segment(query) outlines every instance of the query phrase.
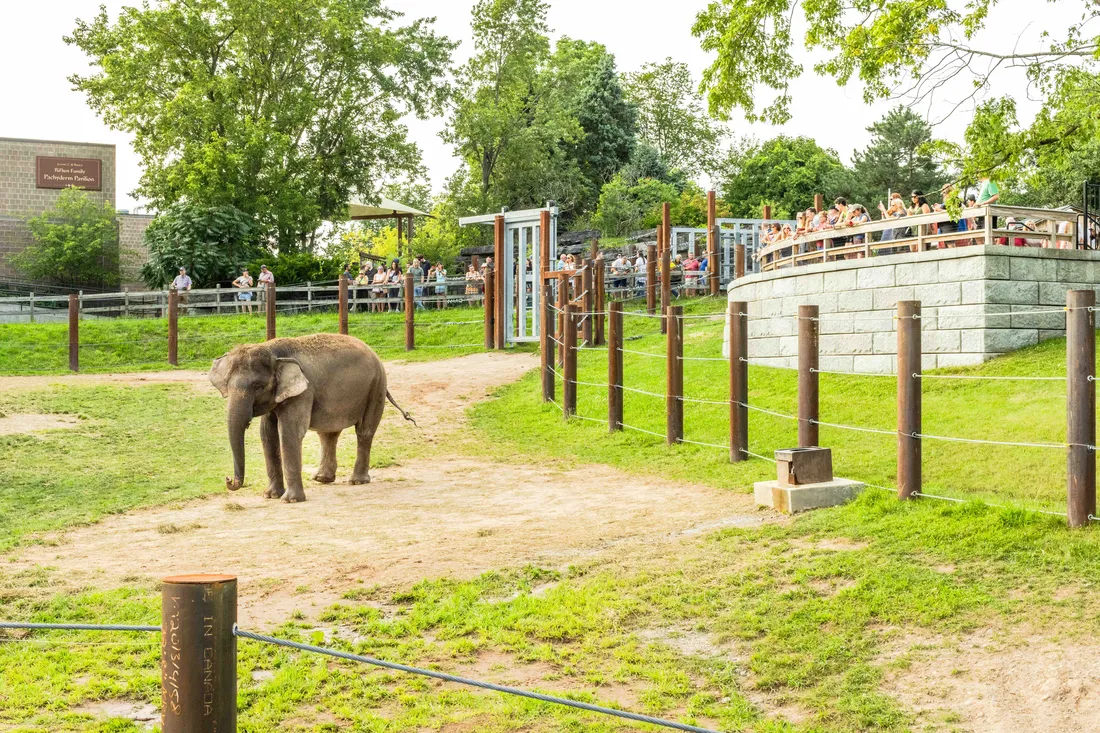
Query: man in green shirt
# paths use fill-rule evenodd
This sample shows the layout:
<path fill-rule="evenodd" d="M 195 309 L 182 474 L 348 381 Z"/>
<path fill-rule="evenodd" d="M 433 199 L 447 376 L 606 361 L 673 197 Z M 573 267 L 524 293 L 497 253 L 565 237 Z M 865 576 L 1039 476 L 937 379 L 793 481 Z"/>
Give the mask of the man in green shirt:
<path fill-rule="evenodd" d="M 982 206 L 994 203 L 999 199 L 999 188 L 997 184 L 987 177 L 980 178 L 981 187 L 978 196 L 977 205 Z"/>

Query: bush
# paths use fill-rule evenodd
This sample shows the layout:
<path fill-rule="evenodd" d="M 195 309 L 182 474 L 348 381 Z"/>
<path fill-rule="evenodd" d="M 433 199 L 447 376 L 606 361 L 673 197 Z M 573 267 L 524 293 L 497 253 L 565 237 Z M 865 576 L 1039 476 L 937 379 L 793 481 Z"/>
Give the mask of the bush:
<path fill-rule="evenodd" d="M 672 185 L 648 178 L 642 179 L 630 186 L 620 175 L 604 186 L 601 192 L 599 203 L 593 222 L 605 236 L 616 237 L 646 227 L 654 227 L 659 223 L 661 202 L 679 200 L 679 191 Z"/>
<path fill-rule="evenodd" d="M 249 270 L 254 279 L 258 278 L 261 264 L 266 265 L 274 276 L 276 284 L 285 285 L 332 280 L 336 280 L 342 272 L 345 263 L 340 257 L 319 257 L 307 251 L 298 253 L 280 254 L 276 256 L 262 255 L 253 260 L 249 265 Z M 356 260 L 354 267 L 359 267 Z"/>
<path fill-rule="evenodd" d="M 195 287 L 211 287 L 219 282 L 231 281 L 249 261 L 261 255 L 263 251 L 257 240 L 255 223 L 251 216 L 231 205 L 207 206 L 183 202 L 175 204 L 155 219 L 145 232 L 144 241 L 149 251 L 149 259 L 142 269 L 142 278 L 150 288 L 163 288 L 172 280 L 180 267 L 186 267 Z"/>
<path fill-rule="evenodd" d="M 108 202 L 97 203 L 85 191 L 68 187 L 61 192 L 55 208 L 27 220 L 34 242 L 12 258 L 12 264 L 32 280 L 54 281 L 68 285 L 116 286 L 119 282 L 119 265 L 118 226 L 114 207 Z"/>

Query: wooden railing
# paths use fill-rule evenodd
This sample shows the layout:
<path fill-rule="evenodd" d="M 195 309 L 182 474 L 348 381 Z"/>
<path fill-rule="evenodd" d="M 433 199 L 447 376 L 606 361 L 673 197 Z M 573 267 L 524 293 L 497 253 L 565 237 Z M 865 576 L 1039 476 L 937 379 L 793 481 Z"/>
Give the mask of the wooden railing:
<path fill-rule="evenodd" d="M 919 252 L 931 249 L 976 245 L 1015 244 L 1021 239 L 1025 246 L 1072 249 L 1077 246 L 1078 215 L 1074 212 L 1007 206 L 992 205 L 965 209 L 958 221 L 947 211 L 876 220 L 856 226 L 847 226 L 815 232 L 769 244 L 756 253 L 764 271 L 780 268 L 843 259 L 854 259 L 901 252 Z M 998 219 L 1035 220 L 1038 231 L 1014 229 L 998 226 Z M 931 225 L 965 220 L 968 228 L 964 231 L 935 233 Z M 1069 224 L 1065 231 L 1058 232 L 1061 221 Z M 885 241 L 881 238 L 887 230 L 894 235 Z"/>

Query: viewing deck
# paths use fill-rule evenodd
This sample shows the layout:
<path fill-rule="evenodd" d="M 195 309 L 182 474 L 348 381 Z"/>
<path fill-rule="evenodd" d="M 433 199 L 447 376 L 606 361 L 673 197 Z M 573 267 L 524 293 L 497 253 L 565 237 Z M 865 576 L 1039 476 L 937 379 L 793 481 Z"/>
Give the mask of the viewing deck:
<path fill-rule="evenodd" d="M 877 219 L 867 223 L 808 233 L 762 247 L 755 253 L 762 271 L 839 260 L 852 260 L 888 254 L 912 253 L 979 245 L 1000 245 L 1057 249 L 1076 249 L 1078 245 L 1078 213 L 1069 211 L 1008 206 L 990 205 L 965 209 L 959 221 L 966 221 L 966 231 L 934 232 L 934 225 L 955 225 L 956 219 L 947 211 L 885 219 Z M 1026 229 L 1025 222 L 1034 223 L 1035 230 Z"/>

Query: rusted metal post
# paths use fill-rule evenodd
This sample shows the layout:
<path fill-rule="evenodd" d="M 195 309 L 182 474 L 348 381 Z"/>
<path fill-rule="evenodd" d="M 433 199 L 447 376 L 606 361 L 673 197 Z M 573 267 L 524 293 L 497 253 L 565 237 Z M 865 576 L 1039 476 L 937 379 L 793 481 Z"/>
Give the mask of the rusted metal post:
<path fill-rule="evenodd" d="M 582 323 L 582 339 L 585 345 L 593 345 L 594 306 L 595 284 L 594 274 L 595 268 L 595 259 L 587 261 L 582 277 L 582 296 L 581 301 L 583 310 Z"/>
<path fill-rule="evenodd" d="M 716 221 L 716 193 L 713 189 L 707 192 L 707 250 L 708 268 L 707 277 L 709 294 L 716 297 L 719 293 L 719 264 L 718 260 L 719 242 L 719 233 Z"/>
<path fill-rule="evenodd" d="M 667 327 L 666 344 L 666 440 L 669 445 L 681 442 L 683 438 L 683 332 L 682 306 L 669 306 L 666 311 L 665 323 Z M 669 256 L 666 250 L 665 259 Z"/>
<path fill-rule="evenodd" d="M 495 309 L 494 298 L 495 292 L 494 273 L 492 265 L 486 265 L 483 277 L 484 291 L 484 346 L 488 351 L 495 348 Z"/>
<path fill-rule="evenodd" d="M 177 289 L 171 288 L 168 293 L 168 363 L 173 366 L 178 366 L 178 311 L 179 297 Z"/>
<path fill-rule="evenodd" d="M 563 334 L 563 340 L 565 351 L 563 371 L 563 408 L 565 420 L 576 413 L 577 387 L 576 383 L 577 371 L 577 316 L 578 308 L 574 305 L 566 305 L 565 326 Z"/>
<path fill-rule="evenodd" d="M 661 256 L 660 269 L 661 291 L 661 307 L 660 330 L 662 334 L 667 333 L 667 313 L 671 303 L 671 258 L 669 249 L 666 249 Z"/>
<path fill-rule="evenodd" d="M 542 292 L 542 302 L 540 332 L 540 348 L 542 379 L 542 393 L 544 402 L 553 401 L 555 393 L 555 376 L 554 372 L 555 356 L 555 347 L 554 336 L 555 320 L 553 306 L 553 280 L 549 278 L 542 278 L 541 282 Z"/>
<path fill-rule="evenodd" d="M 614 432 L 622 430 L 624 404 L 623 399 L 623 313 L 621 300 L 610 303 L 608 354 L 608 411 L 609 431 Z"/>
<path fill-rule="evenodd" d="M 405 351 L 415 350 L 415 323 L 414 276 L 410 273 L 406 273 L 403 279 L 405 318 Z"/>
<path fill-rule="evenodd" d="M 348 291 L 349 283 L 346 275 L 341 274 L 339 281 L 338 312 L 338 319 L 339 333 L 343 335 L 348 335 Z"/>
<path fill-rule="evenodd" d="M 1090 515 L 1096 514 L 1096 459 L 1093 447 L 1096 443 L 1095 328 L 1095 290 L 1072 290 L 1067 293 L 1067 444 L 1067 520 L 1070 527 L 1088 526 Z"/>
<path fill-rule="evenodd" d="M 606 341 L 605 332 L 607 303 L 606 304 L 605 269 L 605 262 L 601 253 L 593 260 L 595 269 L 595 333 L 594 337 L 596 345 L 604 345 Z"/>
<path fill-rule="evenodd" d="M 798 447 L 815 447 L 819 445 L 819 375 L 817 371 L 819 367 L 819 307 L 815 305 L 799 305 L 798 313 Z"/>
<path fill-rule="evenodd" d="M 646 312 L 651 315 L 656 313 L 657 273 L 657 246 L 650 243 L 647 247 L 646 272 Z"/>
<path fill-rule="evenodd" d="M 276 309 L 277 305 L 276 298 L 276 287 L 274 283 L 265 283 L 265 304 L 266 326 L 266 340 L 272 340 L 276 338 Z"/>
<path fill-rule="evenodd" d="M 921 392 L 920 375 L 922 371 L 920 301 L 899 301 L 897 317 L 898 350 L 897 361 L 897 402 L 898 442 L 897 465 L 898 498 L 907 499 L 921 490 L 921 442 L 918 436 L 921 431 Z"/>
<path fill-rule="evenodd" d="M 727 318 L 729 324 L 730 430 L 730 462 L 737 462 L 748 460 L 748 343 L 747 302 L 730 302 L 728 307 Z"/>
<path fill-rule="evenodd" d="M 162 640 L 161 659 L 162 733 L 233 733 L 237 728 L 237 653 L 234 629 L 237 618 L 237 580 L 231 575 L 183 575 L 164 578 L 162 582 Z"/>
<path fill-rule="evenodd" d="M 506 321 L 505 314 L 506 306 L 504 288 L 506 274 L 504 269 L 505 227 L 504 214 L 495 216 L 494 233 L 494 266 L 501 272 L 494 280 L 495 290 L 495 310 L 494 314 L 495 336 L 495 349 L 502 350 L 505 346 Z"/>
<path fill-rule="evenodd" d="M 68 300 L 69 344 L 69 367 L 70 371 L 75 372 L 79 371 L 79 326 L 80 306 L 78 294 L 70 294 Z"/>

